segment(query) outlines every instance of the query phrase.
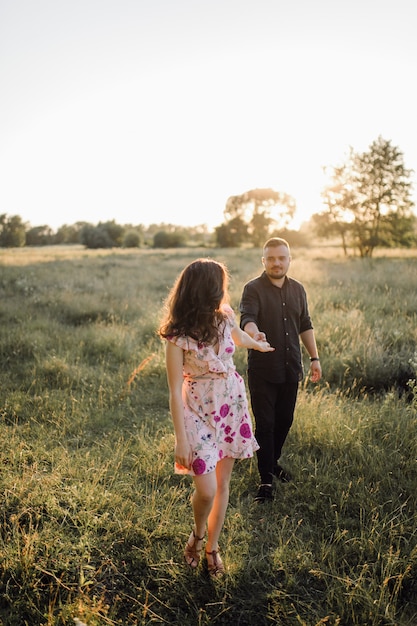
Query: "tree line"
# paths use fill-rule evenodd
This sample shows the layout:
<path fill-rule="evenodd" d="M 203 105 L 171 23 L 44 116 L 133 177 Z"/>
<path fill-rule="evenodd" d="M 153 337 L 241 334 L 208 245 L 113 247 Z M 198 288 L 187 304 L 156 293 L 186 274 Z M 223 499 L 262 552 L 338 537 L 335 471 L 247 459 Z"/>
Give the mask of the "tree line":
<path fill-rule="evenodd" d="M 31 227 L 18 215 L 10 216 L 3 214 L 0 218 L 0 247 L 44 246 L 49 245 L 72 244 L 80 244 L 88 248 L 111 248 L 116 247 L 131 248 L 144 246 L 163 247 L 182 247 L 191 242 L 206 244 L 211 236 L 205 225 L 189 227 L 183 227 L 170 224 L 152 224 L 147 227 L 140 225 L 122 225 L 113 220 L 99 223 L 95 225 L 87 222 L 77 222 L 71 225 L 63 225 L 55 232 L 47 225 Z"/>
<path fill-rule="evenodd" d="M 238 247 L 244 245 L 261 246 L 268 237 L 279 236 L 286 238 L 291 245 L 308 245 L 313 237 L 338 239 L 346 255 L 349 249 L 357 250 L 362 257 L 371 257 L 376 247 L 411 247 L 417 245 L 417 220 L 412 199 L 413 184 L 411 178 L 413 171 L 405 167 L 403 153 L 388 141 L 379 136 L 364 153 L 351 149 L 344 163 L 327 169 L 329 182 L 322 191 L 324 210 L 313 214 L 309 226 L 309 233 L 293 231 L 288 227 L 296 211 L 296 200 L 285 192 L 272 189 L 253 189 L 227 199 L 224 211 L 225 221 L 209 233 L 206 226 L 186 227 L 169 224 L 152 225 L 148 227 L 118 224 L 113 220 L 94 225 L 84 222 L 61 226 L 55 234 L 49 226 L 30 227 L 18 216 L 0 215 L 0 247 L 11 247 L 65 244 L 81 244 L 89 248 L 136 247 L 146 245 L 158 248 L 172 248 L 188 245 L 216 245 L 220 247 Z"/>

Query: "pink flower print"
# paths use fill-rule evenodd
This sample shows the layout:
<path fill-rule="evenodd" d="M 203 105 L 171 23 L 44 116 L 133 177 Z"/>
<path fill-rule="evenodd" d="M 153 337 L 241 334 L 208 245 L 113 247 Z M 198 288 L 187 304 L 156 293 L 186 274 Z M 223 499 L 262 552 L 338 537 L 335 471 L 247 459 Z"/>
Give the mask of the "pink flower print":
<path fill-rule="evenodd" d="M 199 475 L 203 474 L 206 468 L 206 464 L 204 460 L 200 458 L 198 458 L 193 461 L 192 466 L 195 475 Z"/>
<path fill-rule="evenodd" d="M 219 450 L 219 459 L 222 459 L 223 457 L 223 451 L 221 450 Z"/>
<path fill-rule="evenodd" d="M 230 433 L 231 429 L 228 425 L 227 429 L 225 429 L 225 431 L 227 435 L 224 439 L 224 441 L 228 443 L 232 443 L 233 441 L 234 435 L 235 437 L 236 432 L 234 432 Z"/>
<path fill-rule="evenodd" d="M 233 347 L 227 347 L 225 351 L 225 352 L 229 354 L 232 353 L 233 353 Z"/>
<path fill-rule="evenodd" d="M 252 433 L 249 425 L 250 424 L 244 423 L 240 426 L 240 434 L 244 439 L 248 439 L 250 438 Z"/>
<path fill-rule="evenodd" d="M 220 413 L 221 417 L 226 417 L 229 412 L 230 408 L 231 407 L 227 404 L 223 404 L 220 408 Z"/>

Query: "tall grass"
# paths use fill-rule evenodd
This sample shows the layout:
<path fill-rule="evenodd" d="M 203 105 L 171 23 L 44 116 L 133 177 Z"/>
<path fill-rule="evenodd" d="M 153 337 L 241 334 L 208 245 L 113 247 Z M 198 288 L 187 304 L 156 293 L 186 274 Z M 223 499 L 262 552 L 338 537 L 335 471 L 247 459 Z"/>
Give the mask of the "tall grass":
<path fill-rule="evenodd" d="M 238 462 L 232 478 L 230 503 L 221 545 L 229 576 L 220 584 L 209 581 L 204 566 L 195 573 L 185 569 L 181 551 L 191 528 L 190 480 L 173 474 L 173 434 L 168 408 L 163 346 L 155 334 L 165 296 L 181 268 L 195 257 L 209 255 L 225 262 L 231 272 L 231 302 L 236 310 L 243 282 L 260 272 L 259 250 L 99 251 L 57 247 L 48 249 L 0 251 L 0 422 L 1 450 L 0 623 L 9 626 L 74 624 L 76 619 L 90 626 L 164 624 L 178 625 L 237 624 L 413 626 L 417 621 L 417 570 L 416 511 L 417 461 L 416 412 L 417 330 L 416 257 L 390 256 L 372 260 L 344 259 L 327 249 L 295 250 L 291 273 L 307 287 L 324 373 L 324 381 L 315 387 L 306 379 L 300 389 L 294 425 L 285 447 L 285 462 L 294 474 L 294 482 L 278 486 L 275 502 L 256 508 L 252 502 L 258 479 L 255 460 Z M 240 373 L 245 374 L 246 353 L 239 349 L 236 360 Z"/>

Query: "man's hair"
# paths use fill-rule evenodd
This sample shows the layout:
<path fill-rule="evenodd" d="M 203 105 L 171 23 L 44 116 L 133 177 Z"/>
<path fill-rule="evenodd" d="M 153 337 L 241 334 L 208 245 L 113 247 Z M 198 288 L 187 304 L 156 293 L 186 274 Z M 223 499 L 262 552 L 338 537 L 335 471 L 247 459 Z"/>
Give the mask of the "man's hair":
<path fill-rule="evenodd" d="M 266 248 L 270 247 L 274 247 L 283 246 L 287 247 L 290 252 L 290 247 L 288 243 L 285 239 L 277 237 L 274 237 L 269 239 L 264 243 L 263 250 L 264 252 Z"/>

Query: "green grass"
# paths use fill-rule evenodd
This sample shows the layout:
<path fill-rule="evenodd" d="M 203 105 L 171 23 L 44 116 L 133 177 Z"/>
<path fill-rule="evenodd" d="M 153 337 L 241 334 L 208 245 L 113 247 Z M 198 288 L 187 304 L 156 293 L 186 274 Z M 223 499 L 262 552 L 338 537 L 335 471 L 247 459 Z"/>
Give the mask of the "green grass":
<path fill-rule="evenodd" d="M 317 387 L 307 380 L 301 386 L 294 425 L 285 447 L 285 462 L 294 474 L 294 482 L 278 486 L 275 502 L 256 508 L 252 502 L 258 479 L 255 460 L 237 462 L 232 478 L 230 504 L 220 544 L 229 575 L 221 583 L 210 582 L 203 567 L 194 573 L 184 567 L 182 552 L 191 527 L 191 480 L 173 474 L 173 433 L 169 412 L 162 343 L 155 334 L 164 298 L 181 268 L 200 254 L 223 260 L 230 269 L 232 304 L 236 310 L 243 282 L 260 272 L 259 250 L 99 251 L 56 247 L 46 249 L 0 250 L 0 424 L 1 448 L 0 623 L 8 626 L 73 625 L 75 617 L 89 626 L 164 624 L 187 626 L 214 624 L 309 626 L 413 626 L 417 621 L 417 392 L 415 384 L 417 365 L 417 295 L 414 287 L 417 256 L 380 256 L 370 261 L 344 258 L 330 249 L 294 250 L 291 274 L 306 284 L 325 378 Z M 246 352 L 237 351 L 237 368 L 245 375 Z"/>

